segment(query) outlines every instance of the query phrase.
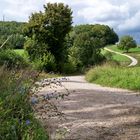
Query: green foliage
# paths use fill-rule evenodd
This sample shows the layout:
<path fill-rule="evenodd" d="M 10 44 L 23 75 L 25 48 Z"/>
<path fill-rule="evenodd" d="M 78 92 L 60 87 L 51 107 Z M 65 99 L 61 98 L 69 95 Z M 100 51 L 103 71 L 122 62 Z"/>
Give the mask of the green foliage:
<path fill-rule="evenodd" d="M 14 49 L 15 52 L 21 56 L 25 57 L 27 55 L 25 50 L 23 49 Z"/>
<path fill-rule="evenodd" d="M 133 37 L 127 35 L 122 37 L 121 36 L 120 42 L 118 46 L 118 48 L 124 50 L 128 52 L 129 49 L 132 48 L 138 47 L 137 46 L 136 42 L 133 38 Z"/>
<path fill-rule="evenodd" d="M 48 45 L 44 43 L 38 42 L 36 40 L 29 38 L 28 37 L 27 41 L 26 41 L 24 46 L 26 51 L 27 51 L 29 56 L 30 60 L 33 60 L 41 58 L 42 56 L 48 52 L 47 49 L 48 49 Z"/>
<path fill-rule="evenodd" d="M 52 3 L 47 3 L 47 5 L 44 5 L 44 12 L 41 12 L 32 14 L 29 20 L 29 22 L 26 26 L 24 30 L 26 35 L 32 40 L 36 40 L 36 44 L 32 45 L 32 47 L 33 48 L 29 49 L 26 47 L 29 54 L 29 55 L 33 54 L 28 51 L 29 50 L 35 51 L 34 52 L 35 55 L 38 55 L 38 51 L 42 50 L 42 56 L 44 53 L 44 45 L 42 44 L 46 44 L 46 50 L 52 54 L 53 55 L 54 55 L 59 68 L 60 63 L 64 63 L 65 59 L 65 54 L 66 46 L 64 45 L 65 41 L 65 38 L 67 34 L 71 30 L 72 18 L 72 14 L 71 10 L 68 6 L 61 3 L 57 3 L 51 4 Z M 27 44 L 29 43 L 30 45 L 29 41 Z"/>
<path fill-rule="evenodd" d="M 140 75 L 140 67 L 128 68 L 119 67 L 114 65 L 105 65 L 103 66 L 99 66 L 88 71 L 86 75 L 86 79 L 90 82 L 98 84 L 105 86 L 121 88 L 129 89 L 134 90 L 140 90 L 140 85 L 139 87 L 140 79 L 138 75 Z"/>
<path fill-rule="evenodd" d="M 66 63 L 64 63 L 63 66 L 62 73 L 67 74 L 71 74 L 75 72 L 77 72 L 77 68 L 76 65 L 72 64 L 74 63 L 68 62 Z"/>
<path fill-rule="evenodd" d="M 78 56 L 77 56 L 82 63 L 83 66 L 94 65 L 96 63 L 98 63 L 100 52 L 100 48 L 101 44 L 100 40 L 96 38 L 92 38 L 88 32 L 84 33 L 82 33 L 78 35 L 77 36 L 75 39 L 74 43 L 74 47 L 78 48 Z"/>
<path fill-rule="evenodd" d="M 99 24 L 94 25 L 90 25 L 86 24 L 88 25 L 80 25 L 73 27 L 72 31 L 68 34 L 70 35 L 66 38 L 68 46 L 70 47 L 69 52 L 68 61 L 72 63 L 74 67 L 76 67 L 77 70 L 86 67 L 97 64 L 103 61 L 104 60 L 104 56 L 99 52 L 101 52 L 101 48 L 105 47 L 105 45 L 109 44 L 113 44 L 117 42 L 118 41 L 118 37 L 116 33 L 108 26 L 104 25 L 97 25 Z"/>
<path fill-rule="evenodd" d="M 43 129 L 34 117 L 33 111 L 30 104 L 29 99 L 29 93 L 32 86 L 37 77 L 37 73 L 32 71 L 20 71 L 22 72 L 16 71 L 9 71 L 4 68 L 0 68 L 0 77 L 1 81 L 0 88 L 0 139 L 3 140 L 41 140 L 39 139 L 47 140 L 48 138 L 45 133 Z"/>
<path fill-rule="evenodd" d="M 74 71 L 79 71 L 83 66 L 82 67 L 82 62 L 79 57 L 79 51 L 80 51 L 78 47 L 74 47 L 74 46 L 70 48 L 69 49 L 68 61 L 73 67 Z"/>
<path fill-rule="evenodd" d="M 28 62 L 21 56 L 17 54 L 17 53 L 12 50 L 0 50 L 0 65 L 3 66 L 1 65 L 6 65 L 8 69 L 9 67 L 10 69 L 13 68 L 24 68 L 28 66 Z"/>
<path fill-rule="evenodd" d="M 13 34 L 11 38 L 9 40 L 7 46 L 11 47 L 9 48 L 18 49 L 23 49 L 24 44 L 25 40 L 24 36 L 22 34 L 16 33 L 18 34 Z"/>
<path fill-rule="evenodd" d="M 45 54 L 41 57 L 37 59 L 36 58 L 33 62 L 33 68 L 40 71 L 50 72 L 51 71 L 56 71 L 56 64 L 55 57 L 50 53 L 46 53 L 48 54 Z"/>
<path fill-rule="evenodd" d="M 0 47 L 6 39 L 11 35 L 13 36 L 9 39 L 9 40 L 4 47 L 12 48 L 16 48 L 14 49 L 18 48 L 21 49 L 19 48 L 23 48 L 24 42 L 25 41 L 24 37 L 22 33 L 22 28 L 25 23 L 17 22 L 4 22 L 0 21 Z"/>
<path fill-rule="evenodd" d="M 97 24 L 95 25 L 94 25 L 92 29 L 93 33 L 93 36 L 96 38 L 100 38 L 101 42 L 102 40 L 103 46 L 105 46 L 111 44 L 116 44 L 114 43 L 118 42 L 119 39 L 118 36 L 114 31 L 114 30 L 109 27 L 110 26 Z"/>
<path fill-rule="evenodd" d="M 74 40 L 77 35 L 82 33 L 86 33 L 85 32 L 89 34 L 91 34 L 89 35 L 93 38 L 99 39 L 101 42 L 99 43 L 102 43 L 100 47 L 102 48 L 106 46 L 107 45 L 112 44 L 116 44 L 114 43 L 118 42 L 118 36 L 114 31 L 114 30 L 109 27 L 110 26 L 97 24 L 93 25 L 88 25 L 88 24 L 86 25 L 81 25 L 75 26 L 70 34 L 70 37 Z"/>

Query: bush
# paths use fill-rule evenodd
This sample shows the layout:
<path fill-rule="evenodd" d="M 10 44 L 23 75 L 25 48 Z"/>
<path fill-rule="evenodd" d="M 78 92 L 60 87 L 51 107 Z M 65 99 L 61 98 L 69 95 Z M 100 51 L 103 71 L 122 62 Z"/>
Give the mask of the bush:
<path fill-rule="evenodd" d="M 52 71 L 56 71 L 56 65 L 54 56 L 50 53 L 46 53 L 48 54 L 44 54 L 43 57 L 41 57 L 37 59 L 33 62 L 33 65 L 34 69 L 41 71 L 49 72 Z"/>
<path fill-rule="evenodd" d="M 71 74 L 77 71 L 75 70 L 77 69 L 75 65 L 72 63 L 68 63 L 68 62 L 64 64 L 63 63 L 62 73 L 67 74 Z"/>
<path fill-rule="evenodd" d="M 0 88 L 0 140 L 38 140 L 42 139 L 43 140 L 47 140 L 48 138 L 45 133 L 45 132 L 42 127 L 39 123 L 34 117 L 34 114 L 31 106 L 29 100 L 29 92 L 33 84 L 37 77 L 37 73 L 32 71 L 13 71 L 15 70 L 9 71 L 3 68 L 0 68 L 0 77 L 1 81 Z"/>
<path fill-rule="evenodd" d="M 3 66 L 1 65 L 6 65 L 8 69 L 9 67 L 10 69 L 13 68 L 24 68 L 28 66 L 28 64 L 26 60 L 21 56 L 17 54 L 17 53 L 12 50 L 0 50 L 0 65 Z"/>
<path fill-rule="evenodd" d="M 48 52 L 47 49 L 48 49 L 48 45 L 43 43 L 40 43 L 36 41 L 33 39 L 28 38 L 25 43 L 24 46 L 24 47 L 28 54 L 30 58 L 30 60 L 34 60 L 39 58 L 43 56 L 43 54 Z"/>

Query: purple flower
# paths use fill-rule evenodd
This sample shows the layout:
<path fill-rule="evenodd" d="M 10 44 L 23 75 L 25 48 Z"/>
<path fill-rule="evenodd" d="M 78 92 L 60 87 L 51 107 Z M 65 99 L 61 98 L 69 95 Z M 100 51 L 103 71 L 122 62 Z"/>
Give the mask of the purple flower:
<path fill-rule="evenodd" d="M 26 125 L 30 125 L 31 121 L 30 123 L 30 120 L 26 120 Z"/>

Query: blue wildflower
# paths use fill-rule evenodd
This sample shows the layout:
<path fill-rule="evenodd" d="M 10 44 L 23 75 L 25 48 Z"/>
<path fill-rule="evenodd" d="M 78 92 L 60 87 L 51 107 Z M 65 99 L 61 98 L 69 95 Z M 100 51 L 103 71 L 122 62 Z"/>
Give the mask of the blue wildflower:
<path fill-rule="evenodd" d="M 26 120 L 26 125 L 30 125 L 31 121 L 30 123 L 30 120 Z"/>
<path fill-rule="evenodd" d="M 31 100 L 31 102 L 33 105 L 38 103 L 38 99 L 34 97 L 32 97 Z"/>

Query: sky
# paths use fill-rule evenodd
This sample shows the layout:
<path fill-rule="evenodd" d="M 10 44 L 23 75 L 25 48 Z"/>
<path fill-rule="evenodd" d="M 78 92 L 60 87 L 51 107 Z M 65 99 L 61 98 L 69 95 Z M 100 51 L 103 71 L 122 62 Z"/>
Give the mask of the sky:
<path fill-rule="evenodd" d="M 81 24 L 103 24 L 108 25 L 112 28 L 120 35 L 132 35 L 139 43 L 140 41 L 139 37 L 140 35 L 140 0 L 0 0 L 0 17 L 2 21 L 3 19 L 3 15 L 6 21 L 28 21 L 29 16 L 34 12 L 42 11 L 43 9 L 43 5 L 49 2 L 53 3 L 56 2 L 62 2 L 69 5 L 71 8 L 73 12 L 73 23 L 74 25 Z"/>

